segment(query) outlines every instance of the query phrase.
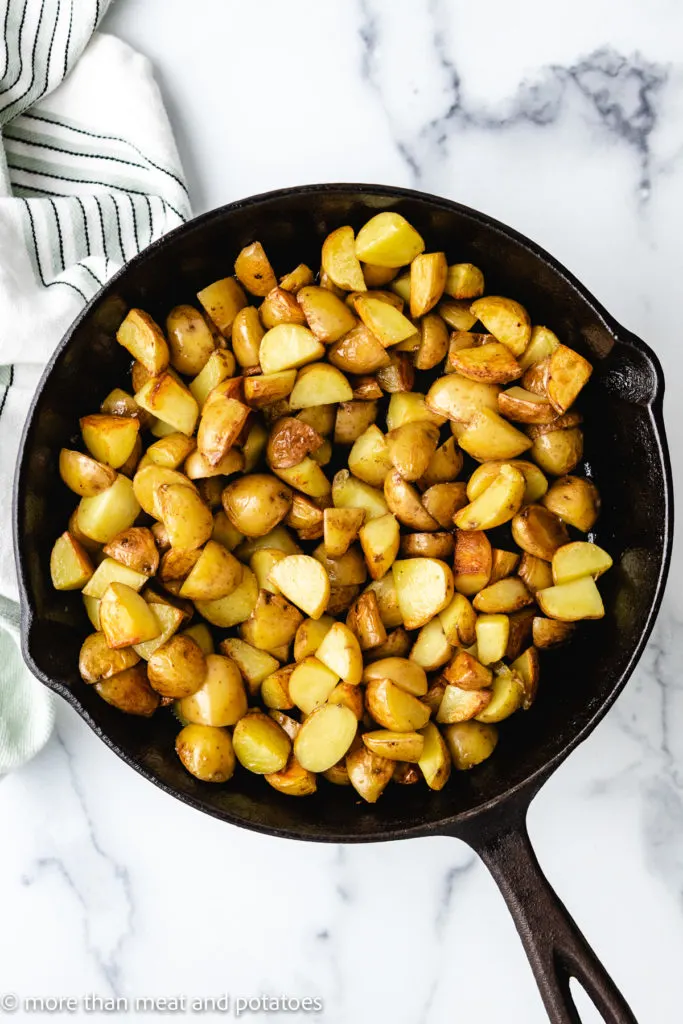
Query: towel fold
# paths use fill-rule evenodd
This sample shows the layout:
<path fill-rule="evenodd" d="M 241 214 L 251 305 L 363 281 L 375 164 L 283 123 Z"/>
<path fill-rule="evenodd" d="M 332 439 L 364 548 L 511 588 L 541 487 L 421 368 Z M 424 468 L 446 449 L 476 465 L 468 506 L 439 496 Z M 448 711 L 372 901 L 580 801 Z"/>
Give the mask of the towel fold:
<path fill-rule="evenodd" d="M 170 126 L 148 61 L 118 39 L 95 31 L 111 0 L 6 0 L 4 68 L 0 65 L 0 389 L 0 703 L 0 775 L 33 757 L 49 736 L 54 714 L 50 693 L 26 670 L 17 648 L 18 624 L 17 589 L 12 547 L 11 496 L 18 445 L 30 400 L 45 364 L 70 323 L 105 281 L 138 251 L 190 216 L 189 200 Z"/>

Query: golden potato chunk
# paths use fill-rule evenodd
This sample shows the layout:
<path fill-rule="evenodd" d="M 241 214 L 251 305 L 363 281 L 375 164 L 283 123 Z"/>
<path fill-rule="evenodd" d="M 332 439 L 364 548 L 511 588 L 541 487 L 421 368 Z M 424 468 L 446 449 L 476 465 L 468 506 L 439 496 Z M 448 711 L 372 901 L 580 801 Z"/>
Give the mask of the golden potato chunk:
<path fill-rule="evenodd" d="M 248 567 L 244 566 L 241 583 L 229 594 L 222 598 L 205 601 L 199 600 L 195 602 L 196 609 L 207 621 L 214 625 L 224 628 L 229 628 L 247 620 L 256 605 L 259 589 L 255 575 Z"/>
<path fill-rule="evenodd" d="M 200 724 L 189 724 L 183 728 L 176 738 L 175 747 L 179 759 L 188 772 L 204 782 L 223 783 L 229 780 L 235 772 L 235 755 L 230 734 L 226 729 Z"/>
<path fill-rule="evenodd" d="M 596 579 L 609 569 L 613 563 L 611 556 L 596 544 L 585 542 L 572 542 L 556 550 L 553 556 L 552 565 L 552 581 L 557 585 L 568 583 L 586 576 Z"/>
<path fill-rule="evenodd" d="M 360 531 L 360 541 L 368 570 L 373 580 L 381 579 L 389 570 L 399 552 L 400 534 L 399 525 L 394 515 L 388 514 L 374 519 L 364 525 Z"/>
<path fill-rule="evenodd" d="M 549 358 L 547 374 L 547 393 L 549 401 L 560 414 L 565 412 L 573 403 L 581 390 L 586 384 L 592 373 L 592 365 L 578 353 L 564 345 L 560 344 L 553 351 Z"/>
<path fill-rule="evenodd" d="M 284 795 L 298 797 L 310 795 L 316 792 L 317 783 L 315 774 L 302 767 L 294 755 L 291 754 L 284 768 L 277 772 L 267 774 L 263 777 L 273 788 Z"/>
<path fill-rule="evenodd" d="M 323 772 L 328 770 L 347 753 L 356 735 L 358 723 L 355 714 L 342 703 L 330 703 L 314 708 L 303 723 L 294 741 L 294 754 L 301 765 L 311 772 Z"/>
<path fill-rule="evenodd" d="M 108 587 L 101 599 L 99 609 L 100 624 L 108 646 L 114 649 L 130 646 L 154 639 L 162 631 L 150 605 L 134 590 L 125 584 L 113 582 Z"/>
<path fill-rule="evenodd" d="M 413 732 L 423 728 L 429 719 L 430 709 L 415 696 L 402 689 L 388 678 L 369 680 L 366 690 L 366 705 L 371 716 L 381 726 L 394 732 Z"/>
<path fill-rule="evenodd" d="M 362 745 L 349 753 L 346 758 L 346 769 L 349 782 L 360 796 L 368 803 L 375 803 L 391 780 L 393 776 L 396 762 L 393 760 L 379 755 Z"/>
<path fill-rule="evenodd" d="M 179 373 L 195 377 L 201 371 L 214 351 L 215 343 L 212 332 L 201 313 L 191 305 L 180 305 L 173 308 L 167 316 L 166 325 L 171 364 Z"/>
<path fill-rule="evenodd" d="M 333 404 L 339 402 L 351 401 L 353 394 L 352 389 L 347 379 L 337 368 L 326 363 L 313 363 L 302 369 L 299 373 L 295 384 L 291 392 L 289 401 L 291 409 L 301 409 L 313 406 Z"/>
<path fill-rule="evenodd" d="M 468 770 L 483 762 L 493 753 L 498 741 L 498 732 L 495 726 L 473 721 L 451 724 L 444 728 L 444 738 L 454 766 L 456 770 Z"/>
<path fill-rule="evenodd" d="M 477 298 L 483 294 L 484 288 L 484 277 L 482 271 L 471 263 L 461 263 L 452 265 L 447 268 L 447 276 L 444 290 L 447 295 L 460 300 Z"/>
<path fill-rule="evenodd" d="M 452 646 L 468 647 L 475 643 L 476 637 L 475 631 L 476 615 L 470 603 L 463 593 L 455 593 L 451 602 L 443 611 L 438 614 L 447 639 Z"/>
<path fill-rule="evenodd" d="M 490 485 L 471 503 L 458 511 L 454 517 L 454 523 L 461 530 L 475 531 L 492 529 L 510 520 L 520 510 L 525 492 L 525 479 L 521 472 L 512 465 L 503 463 Z"/>
<path fill-rule="evenodd" d="M 115 471 L 110 465 L 106 465 L 83 453 L 63 448 L 60 452 L 59 459 L 59 470 L 61 478 L 70 490 L 82 497 L 92 497 L 101 493 L 109 488 L 116 480 L 117 475 Z"/>
<path fill-rule="evenodd" d="M 570 639 L 576 628 L 574 623 L 567 622 L 537 616 L 533 618 L 532 628 L 533 646 L 543 649 L 562 645 Z"/>
<path fill-rule="evenodd" d="M 80 418 L 80 426 L 84 442 L 94 459 L 115 469 L 124 465 L 131 455 L 137 441 L 140 424 L 138 418 L 110 415 L 97 414 Z"/>
<path fill-rule="evenodd" d="M 413 318 L 420 317 L 430 312 L 441 298 L 446 284 L 448 269 L 446 258 L 442 251 L 432 253 L 422 253 L 416 256 L 412 262 L 410 274 L 410 313 Z"/>
<path fill-rule="evenodd" d="M 498 395 L 501 389 L 498 385 L 474 380 L 452 373 L 438 379 L 431 386 L 425 400 L 428 409 L 453 421 L 467 423 L 481 410 L 486 409 L 496 412 L 498 408 Z"/>
<path fill-rule="evenodd" d="M 369 295 L 358 297 L 355 303 L 356 310 L 362 322 L 380 342 L 386 348 L 390 347 L 404 341 L 417 333 L 416 327 L 397 309 L 383 300 Z"/>
<path fill-rule="evenodd" d="M 572 476 L 565 476 L 554 482 L 543 498 L 543 505 L 566 523 L 585 533 L 592 530 L 598 517 L 600 508 L 600 498 L 598 490 L 592 482 L 584 478 Z"/>
<path fill-rule="evenodd" d="M 517 671 L 503 664 L 495 666 L 493 686 L 490 691 L 490 700 L 482 710 L 476 716 L 479 721 L 489 724 L 500 722 L 515 712 L 524 704 L 526 692 L 524 681 Z"/>
<path fill-rule="evenodd" d="M 516 356 L 521 356 L 528 344 L 531 336 L 531 322 L 528 314 L 522 305 L 514 300 L 498 296 L 489 296 L 475 300 L 471 307 L 472 314 L 476 316 L 490 333 Z"/>
<path fill-rule="evenodd" d="M 225 512 L 234 526 L 247 537 L 261 537 L 267 535 L 277 524 L 283 520 L 291 506 L 292 496 L 290 489 L 274 476 L 266 474 L 252 474 L 228 484 L 223 493 L 223 504 Z"/>
<path fill-rule="evenodd" d="M 355 440 L 348 457 L 348 466 L 355 477 L 374 487 L 382 487 L 391 466 L 386 439 L 379 428 L 373 423 Z"/>
<path fill-rule="evenodd" d="M 432 722 L 428 722 L 421 731 L 423 738 L 423 750 L 418 762 L 418 766 L 429 788 L 436 791 L 441 790 L 448 781 L 451 771 L 451 758 L 448 749 L 439 729 Z"/>
<path fill-rule="evenodd" d="M 455 590 L 469 598 L 481 590 L 488 584 L 492 571 L 492 550 L 490 542 L 485 532 L 481 531 L 467 531 L 457 530 L 455 538 L 454 581 Z"/>
<path fill-rule="evenodd" d="M 94 569 L 88 553 L 68 530 L 58 538 L 52 549 L 50 560 L 51 581 L 56 590 L 73 590 L 82 589 L 88 582 L 93 575 Z"/>
<path fill-rule="evenodd" d="M 193 694 L 184 697 L 178 702 L 177 709 L 182 719 L 193 724 L 217 727 L 233 726 L 248 712 L 247 696 L 240 672 L 236 664 L 225 656 L 210 653 L 205 656 L 206 669 L 203 683 Z"/>
<path fill-rule="evenodd" d="M 420 760 L 424 747 L 424 736 L 417 732 L 395 732 L 383 729 L 364 733 L 362 739 L 365 746 L 375 755 L 395 761 L 404 761 L 416 763 Z"/>
<path fill-rule="evenodd" d="M 438 524 L 443 529 L 449 530 L 453 527 L 454 516 L 458 510 L 467 504 L 466 486 L 464 482 L 446 482 L 432 485 L 425 490 L 422 495 L 422 503 L 426 511 Z"/>
<path fill-rule="evenodd" d="M 159 564 L 159 554 L 151 530 L 144 527 L 131 527 L 114 536 L 103 549 L 104 554 L 133 570 L 146 576 L 152 576 L 156 574 Z"/>
<path fill-rule="evenodd" d="M 243 579 L 243 566 L 224 546 L 214 540 L 208 540 L 194 565 L 184 580 L 180 590 L 180 597 L 192 600 L 215 600 L 225 597 L 234 591 Z"/>
<path fill-rule="evenodd" d="M 563 522 L 552 512 L 541 505 L 535 504 L 525 505 L 514 517 L 512 521 L 512 534 L 515 541 L 522 550 L 534 556 L 549 562 L 557 549 L 569 542 L 569 536 Z"/>
<path fill-rule="evenodd" d="M 392 211 L 385 211 L 374 216 L 363 226 L 356 237 L 355 250 L 358 259 L 378 266 L 397 268 L 411 263 L 415 256 L 424 251 L 425 243 L 419 234 L 402 215 Z"/>
<path fill-rule="evenodd" d="M 390 358 L 380 340 L 363 324 L 358 324 L 329 348 L 327 355 L 329 361 L 336 367 L 346 373 L 360 374 L 371 373 L 390 364 Z"/>
<path fill-rule="evenodd" d="M 394 562 L 392 569 L 399 605 L 403 619 L 403 623 L 407 629 L 420 628 L 448 605 L 452 599 L 454 590 L 452 573 L 449 567 L 441 560 L 430 558 L 412 558 Z"/>
<path fill-rule="evenodd" d="M 356 318 L 345 302 L 328 290 L 317 286 L 306 286 L 297 293 L 297 300 L 301 306 L 310 330 L 320 342 L 328 343 L 337 342 L 357 325 Z"/>
<path fill-rule="evenodd" d="M 266 449 L 266 455 L 269 465 L 275 470 L 291 468 L 301 463 L 306 456 L 318 449 L 323 442 L 322 436 L 311 426 L 294 417 L 284 417 L 276 421 L 271 430 Z"/>
<path fill-rule="evenodd" d="M 328 556 L 333 558 L 343 556 L 358 536 L 365 519 L 365 513 L 364 509 L 346 508 L 326 508 L 323 513 L 323 531 L 325 550 Z"/>
<path fill-rule="evenodd" d="M 264 298 L 272 289 L 277 287 L 277 281 L 271 265 L 261 243 L 257 241 L 243 248 L 238 255 L 234 267 L 236 276 L 244 288 L 253 295 Z"/>
<path fill-rule="evenodd" d="M 394 469 L 386 475 L 384 486 L 384 496 L 389 510 L 394 513 L 398 520 L 404 525 L 421 532 L 429 532 L 437 529 L 439 524 L 426 510 L 422 502 L 418 491 Z"/>
<path fill-rule="evenodd" d="M 226 277 L 209 285 L 197 293 L 197 297 L 212 322 L 224 337 L 230 337 L 230 333 L 233 322 L 238 312 L 247 305 L 246 296 L 241 286 L 234 277 Z"/>
<path fill-rule="evenodd" d="M 462 689 L 457 685 L 448 684 L 445 689 L 443 697 L 436 714 L 436 721 L 441 724 L 450 724 L 469 720 L 482 714 L 492 700 L 492 692 L 488 689 L 475 690 L 469 689 Z"/>
<path fill-rule="evenodd" d="M 533 603 L 534 598 L 527 589 L 523 581 L 518 577 L 507 577 L 489 585 L 474 596 L 473 605 L 476 611 L 492 614 L 510 614 Z"/>
<path fill-rule="evenodd" d="M 451 351 L 449 355 L 449 364 L 457 374 L 471 380 L 489 384 L 503 384 L 508 383 L 520 377 L 522 372 L 520 367 L 506 346 L 497 342 L 490 342 L 478 346 Z"/>
<path fill-rule="evenodd" d="M 167 368 L 169 361 L 169 349 L 161 329 L 149 315 L 140 309 L 131 309 L 117 331 L 117 341 L 130 352 L 134 359 L 141 363 L 151 376 L 156 376 Z"/>
<path fill-rule="evenodd" d="M 386 435 L 387 453 L 390 461 L 404 480 L 413 481 L 420 479 L 427 470 L 438 445 L 439 435 L 438 427 L 431 423 L 423 421 L 414 421 L 405 423 L 391 431 Z"/>
<path fill-rule="evenodd" d="M 345 682 L 352 685 L 360 683 L 363 673 L 363 659 L 359 642 L 357 638 L 345 624 L 336 621 L 325 636 L 316 652 L 316 658 Z"/>
<path fill-rule="evenodd" d="M 327 572 L 321 563 L 310 555 L 289 555 L 275 564 L 271 570 L 270 577 L 285 597 L 312 619 L 319 619 L 326 610 L 330 594 L 330 580 Z"/>
<path fill-rule="evenodd" d="M 523 499 L 524 504 L 535 503 L 544 495 L 548 488 L 548 482 L 541 470 L 533 463 L 526 460 L 514 459 L 507 463 L 522 473 L 525 481 L 525 489 Z M 487 489 L 496 477 L 504 463 L 500 460 L 491 460 L 483 463 L 473 472 L 467 483 L 467 495 L 470 501 L 474 501 Z"/>
<path fill-rule="evenodd" d="M 109 704 L 126 713 L 149 718 L 157 709 L 160 703 L 159 695 L 149 686 L 144 665 L 138 664 L 114 675 L 101 679 L 94 684 L 95 691 Z"/>
<path fill-rule="evenodd" d="M 370 520 L 386 514 L 388 510 L 388 505 L 381 491 L 354 476 L 347 470 L 340 470 L 335 476 L 332 483 L 332 498 L 334 506 L 338 508 L 362 508 L 366 514 L 366 520 Z"/>
<path fill-rule="evenodd" d="M 176 634 L 156 649 L 148 661 L 147 668 L 149 683 L 162 697 L 179 698 L 187 697 L 197 692 L 204 682 L 206 675 L 206 659 L 198 644 L 188 635 Z"/>
<path fill-rule="evenodd" d="M 201 370 L 189 384 L 189 389 L 200 410 L 204 407 L 208 397 L 215 388 L 225 380 L 232 379 L 235 371 L 235 357 L 228 351 L 224 349 L 216 349 L 209 357 Z M 241 382 L 241 377 L 236 379 Z"/>
<path fill-rule="evenodd" d="M 193 487 L 179 484 L 163 484 L 156 490 L 161 519 L 166 529 L 171 546 L 185 550 L 191 550 L 202 546 L 211 536 L 213 525 L 213 519 L 210 511 Z"/>
<path fill-rule="evenodd" d="M 480 614 L 477 619 L 475 628 L 478 660 L 484 665 L 490 665 L 501 660 L 505 656 L 508 643 L 510 626 L 508 615 L 502 614 Z"/>
<path fill-rule="evenodd" d="M 489 687 L 493 680 L 493 674 L 491 670 L 482 664 L 471 654 L 465 651 L 459 651 L 443 672 L 443 679 L 463 690 L 477 691 Z"/>
<path fill-rule="evenodd" d="M 139 655 L 131 648 L 112 650 L 107 644 L 104 634 L 98 631 L 89 635 L 82 644 L 79 656 L 79 672 L 83 680 L 88 683 L 93 683 L 103 678 L 107 678 L 134 666 L 140 661 Z"/>
<path fill-rule="evenodd" d="M 599 619 L 605 615 L 602 599 L 593 578 L 586 576 L 573 581 L 548 588 L 537 592 L 536 599 L 542 612 L 550 618 L 566 622 L 572 622 L 584 619 Z"/>

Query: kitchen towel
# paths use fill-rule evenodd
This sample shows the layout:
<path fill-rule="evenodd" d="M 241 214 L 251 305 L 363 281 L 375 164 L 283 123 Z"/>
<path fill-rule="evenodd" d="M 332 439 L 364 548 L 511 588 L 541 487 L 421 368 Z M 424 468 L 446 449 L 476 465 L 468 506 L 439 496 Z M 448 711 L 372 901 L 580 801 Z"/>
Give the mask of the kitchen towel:
<path fill-rule="evenodd" d="M 4 58 L 0 47 L 0 775 L 27 761 L 48 738 L 55 715 L 50 693 L 26 670 L 18 650 L 18 596 L 12 547 L 11 496 L 18 445 L 30 400 L 45 364 L 71 322 L 104 282 L 139 250 L 190 216 L 189 201 L 171 129 L 148 61 L 118 39 L 95 31 L 111 0 L 0 0 L 0 21 L 4 30 Z"/>

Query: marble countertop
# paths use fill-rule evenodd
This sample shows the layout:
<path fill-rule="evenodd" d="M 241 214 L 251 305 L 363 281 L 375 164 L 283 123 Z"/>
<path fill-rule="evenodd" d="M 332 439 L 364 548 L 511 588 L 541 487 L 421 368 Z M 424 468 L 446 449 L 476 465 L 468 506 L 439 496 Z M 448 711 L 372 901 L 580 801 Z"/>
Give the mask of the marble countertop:
<path fill-rule="evenodd" d="M 354 180 L 407 185 L 448 196 L 492 214 L 540 242 L 580 277 L 616 317 L 655 347 L 669 377 L 668 428 L 676 475 L 683 473 L 683 417 L 673 383 L 683 371 L 683 349 L 678 322 L 683 212 L 683 6 L 676 0 L 576 0 L 572 3 L 430 0 L 295 0 L 237 4 L 234 0 L 116 0 L 103 27 L 152 58 L 173 122 L 197 212 L 251 193 L 303 182 Z M 501 898 L 483 866 L 462 843 L 442 838 L 345 848 L 283 842 L 227 827 L 167 798 L 117 760 L 67 707 L 59 705 L 56 734 L 39 758 L 0 784 L 0 870 L 4 926 L 0 931 L 0 986 L 24 995 L 119 998 L 279 994 L 323 999 L 328 1024 L 443 1024 L 474 1019 L 481 1024 L 540 1024 L 547 1020 L 522 949 Z M 680 1019 L 678 983 L 683 943 L 683 762 L 682 589 L 671 583 L 654 637 L 634 677 L 610 715 L 547 784 L 530 811 L 530 833 L 547 874 L 630 1001 L 640 1024 L 671 1024 Z M 582 999 L 586 1024 L 600 1018 Z"/>

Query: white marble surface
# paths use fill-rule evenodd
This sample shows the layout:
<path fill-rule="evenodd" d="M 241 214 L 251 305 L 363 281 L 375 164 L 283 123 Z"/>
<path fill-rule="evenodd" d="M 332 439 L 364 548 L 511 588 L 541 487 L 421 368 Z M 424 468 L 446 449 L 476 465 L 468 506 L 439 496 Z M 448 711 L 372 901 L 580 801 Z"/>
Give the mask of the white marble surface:
<path fill-rule="evenodd" d="M 327 180 L 357 180 L 409 185 L 443 194 L 493 214 L 536 239 L 575 272 L 620 320 L 655 346 L 669 376 L 668 425 L 677 477 L 683 469 L 683 417 L 672 382 L 683 372 L 683 351 L 677 319 L 683 214 L 683 7 L 678 0 L 578 0 L 571 3 L 433 0 L 259 0 L 117 0 L 104 23 L 153 59 L 170 109 L 197 210 L 277 186 Z M 481 1024 L 540 1024 L 547 1019 L 509 917 L 485 870 L 464 845 L 444 839 L 351 848 L 330 848 L 272 840 L 223 826 L 165 797 L 119 762 L 66 707 L 59 707 L 57 733 L 41 756 L 0 785 L 0 868 L 3 926 L 0 930 L 0 989 L 25 995 L 126 997 L 285 994 L 323 998 L 328 1024 L 439 1024 L 476 1019 Z M 679 979 L 683 940 L 683 687 L 681 676 L 683 598 L 672 584 L 655 637 L 634 678 L 608 718 L 551 780 L 533 806 L 529 828 L 545 870 L 632 1003 L 640 1024 L 672 1024 L 680 1019 Z"/>

